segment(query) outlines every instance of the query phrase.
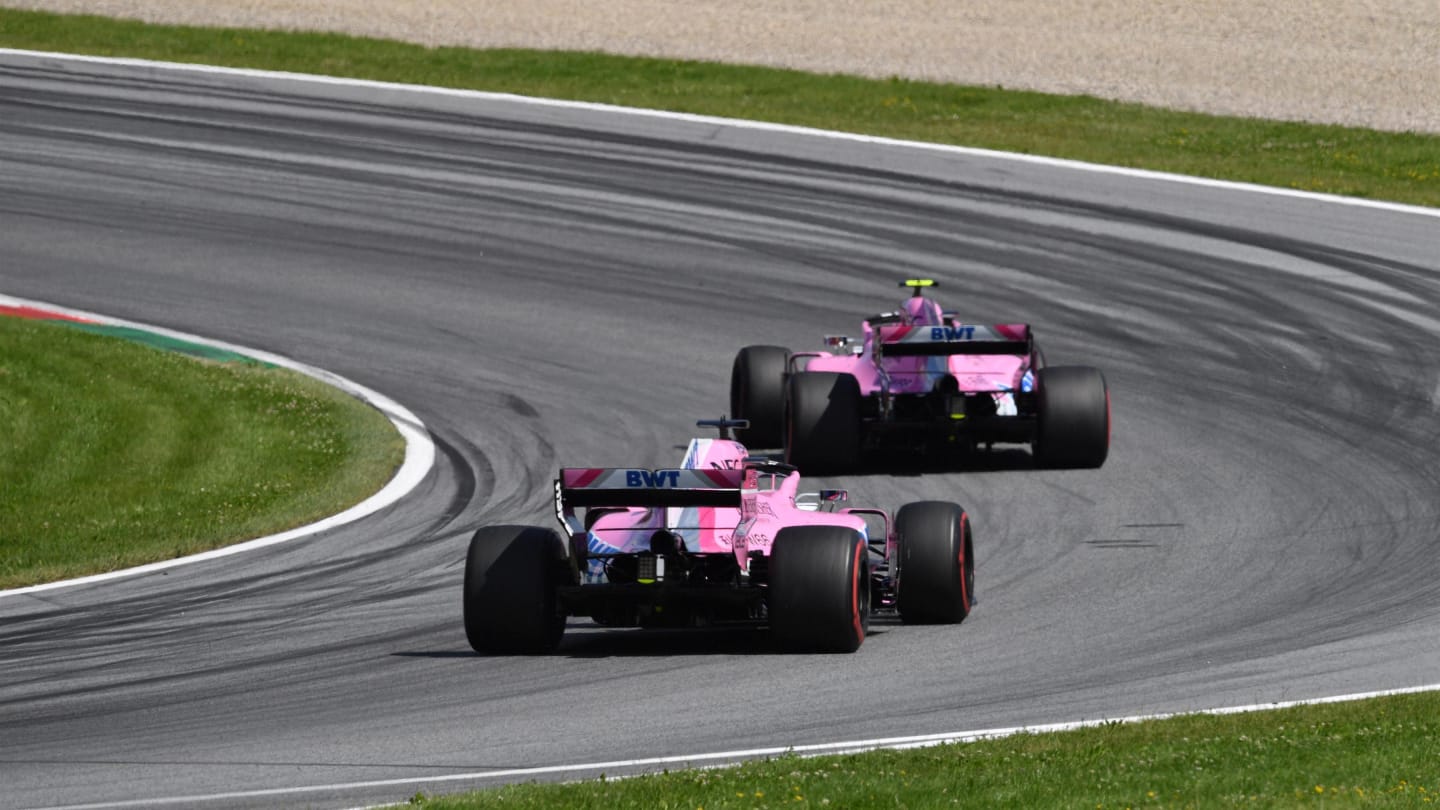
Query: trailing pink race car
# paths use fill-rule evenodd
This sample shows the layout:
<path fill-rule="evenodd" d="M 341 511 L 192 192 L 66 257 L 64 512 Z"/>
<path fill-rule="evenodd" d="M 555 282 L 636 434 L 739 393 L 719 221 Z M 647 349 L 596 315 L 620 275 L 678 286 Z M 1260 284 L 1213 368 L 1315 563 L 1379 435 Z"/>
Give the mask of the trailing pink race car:
<path fill-rule="evenodd" d="M 859 344 L 846 337 L 826 337 L 830 352 L 791 352 L 779 346 L 747 346 L 738 353 L 731 371 L 731 406 L 735 417 L 749 420 L 749 428 L 738 433 L 752 447 L 784 447 L 786 461 L 811 474 L 854 469 L 868 450 L 950 453 L 1001 443 L 1029 444 L 1038 464 L 1051 467 L 1100 467 L 1107 458 L 1110 438 L 1110 404 L 1106 380 L 1098 369 L 1085 366 L 1046 366 L 1029 324 L 965 325 L 922 293 L 934 280 L 908 280 L 900 284 L 914 289 L 899 310 L 865 318 Z"/>
<path fill-rule="evenodd" d="M 555 509 L 563 532 L 532 526 L 495 526 L 478 529 L 469 546 L 464 583 L 464 621 L 470 646 L 481 653 L 529 653 L 550 651 L 559 643 L 569 616 L 587 616 L 606 626 L 676 627 L 725 624 L 767 625 L 783 649 L 852 652 L 863 642 L 872 610 L 894 610 L 906 622 L 959 623 L 970 613 L 974 590 L 973 551 L 968 515 L 955 503 L 930 501 L 907 504 L 892 518 L 885 510 L 849 507 L 844 490 L 799 493 L 800 475 L 791 465 L 749 457 L 746 447 L 730 438 L 730 429 L 748 427 L 742 419 L 701 421 L 700 425 L 720 428 L 720 439 L 693 439 L 680 469 L 564 468 L 555 483 Z"/>

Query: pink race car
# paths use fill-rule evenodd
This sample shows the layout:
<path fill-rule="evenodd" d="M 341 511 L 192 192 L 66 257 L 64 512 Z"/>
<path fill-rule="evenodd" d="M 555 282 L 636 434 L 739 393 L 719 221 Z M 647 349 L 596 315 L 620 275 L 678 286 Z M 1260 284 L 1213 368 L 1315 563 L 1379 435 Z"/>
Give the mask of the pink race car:
<path fill-rule="evenodd" d="M 678 627 L 725 624 L 767 625 L 783 649 L 852 653 L 863 642 L 872 610 L 894 610 L 906 622 L 959 623 L 971 612 L 974 590 L 972 537 L 967 512 L 952 502 L 929 501 L 907 504 L 892 518 L 885 510 L 849 507 L 843 489 L 801 494 L 799 473 L 787 464 L 750 457 L 744 445 L 730 438 L 730 430 L 749 426 L 742 419 L 701 421 L 700 425 L 720 428 L 720 439 L 692 439 L 680 469 L 564 468 L 555 483 L 555 509 L 564 534 L 534 526 L 493 526 L 479 529 L 469 544 L 464 583 L 464 622 L 470 646 L 481 653 L 537 653 L 557 647 L 569 616 L 587 616 L 606 626 Z"/>
<path fill-rule="evenodd" d="M 749 420 L 750 428 L 739 432 L 741 440 L 755 447 L 783 447 L 786 461 L 814 475 L 856 468 L 867 451 L 888 450 L 945 453 L 1002 443 L 1030 444 L 1037 463 L 1051 467 L 1100 467 L 1108 455 L 1111 419 L 1108 387 L 1099 369 L 1085 366 L 1046 366 L 1029 324 L 964 324 L 922 293 L 937 282 L 923 278 L 900 283 L 914 291 L 898 310 L 864 319 L 859 344 L 844 336 L 826 337 L 830 352 L 791 352 L 779 346 L 748 346 L 739 352 L 732 367 L 731 404 L 734 417 Z"/>

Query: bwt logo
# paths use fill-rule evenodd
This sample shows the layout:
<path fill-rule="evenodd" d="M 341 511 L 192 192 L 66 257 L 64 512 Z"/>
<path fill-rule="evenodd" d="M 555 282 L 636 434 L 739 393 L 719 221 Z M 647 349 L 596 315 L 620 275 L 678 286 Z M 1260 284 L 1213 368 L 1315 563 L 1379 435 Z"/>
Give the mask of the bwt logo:
<path fill-rule="evenodd" d="M 665 470 L 652 472 L 641 470 L 628 470 L 626 474 L 626 487 L 643 487 L 650 488 L 669 487 L 673 488 L 678 487 L 679 470 Z"/>
<path fill-rule="evenodd" d="M 962 326 L 960 327 L 932 327 L 931 332 L 931 340 L 938 341 L 973 340 L 974 326 Z"/>

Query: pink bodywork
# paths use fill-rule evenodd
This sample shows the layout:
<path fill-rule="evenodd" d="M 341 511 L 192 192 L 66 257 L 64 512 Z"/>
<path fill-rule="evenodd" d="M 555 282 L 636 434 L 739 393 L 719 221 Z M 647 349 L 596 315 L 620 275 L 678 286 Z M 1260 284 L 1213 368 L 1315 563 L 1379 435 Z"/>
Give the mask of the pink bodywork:
<path fill-rule="evenodd" d="M 856 378 L 862 395 L 928 393 L 944 375 L 953 376 L 961 393 L 1010 393 L 1030 388 L 1027 376 L 1033 372 L 1030 353 L 1022 344 L 1028 345 L 1030 337 L 1028 324 L 964 325 L 946 317 L 937 303 L 927 298 L 916 296 L 905 299 L 899 314 L 900 324 L 872 327 L 868 321 L 862 324 L 863 339 L 858 353 L 798 352 L 792 356 L 810 358 L 803 370 L 847 373 Z M 1008 342 L 1016 344 L 1016 353 L 943 354 L 930 356 L 885 356 L 888 347 L 918 347 L 924 344 L 955 344 L 970 342 Z"/>
<path fill-rule="evenodd" d="M 839 525 L 855 530 L 868 540 L 867 522 L 849 510 L 826 511 L 802 508 L 796 504 L 800 475 L 796 472 L 773 472 L 745 465 L 749 453 L 741 443 L 724 439 L 693 438 L 679 470 L 631 470 L 600 468 L 562 468 L 559 484 L 562 491 L 594 488 L 634 490 L 637 494 L 657 489 L 700 490 L 737 490 L 739 508 L 719 506 L 627 506 L 604 512 L 591 523 L 586 534 L 589 553 L 598 555 L 649 551 L 652 534 L 663 528 L 678 535 L 689 553 L 733 553 L 742 570 L 748 570 L 748 559 L 753 551 L 768 556 L 773 542 L 781 527 L 808 525 Z M 577 523 L 572 508 L 565 506 L 562 499 L 559 507 L 564 521 L 573 528 Z M 604 569 L 592 567 L 592 575 Z"/>

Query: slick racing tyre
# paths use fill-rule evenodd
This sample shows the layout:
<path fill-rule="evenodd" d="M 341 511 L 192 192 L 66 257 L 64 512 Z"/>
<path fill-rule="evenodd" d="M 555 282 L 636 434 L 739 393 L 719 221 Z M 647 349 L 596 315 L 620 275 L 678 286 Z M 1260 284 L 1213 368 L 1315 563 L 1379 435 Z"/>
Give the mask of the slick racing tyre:
<path fill-rule="evenodd" d="M 1108 455 L 1111 425 L 1110 403 L 1106 381 L 1098 369 L 1084 366 L 1057 366 L 1043 368 L 1038 372 L 1036 384 L 1038 425 L 1033 449 L 1038 465 L 1053 468 L 1097 468 L 1103 465 Z"/>
<path fill-rule="evenodd" d="M 788 350 L 777 346 L 758 345 L 741 348 L 732 365 L 730 396 L 732 418 L 750 420 L 749 428 L 737 430 L 735 434 L 738 441 L 750 448 L 776 448 L 782 445 L 784 416 L 785 378 L 790 354 Z"/>
<path fill-rule="evenodd" d="M 793 526 L 781 529 L 776 536 L 769 560 L 769 577 L 767 604 L 770 628 L 778 645 L 787 652 L 853 653 L 863 642 L 868 626 L 871 599 L 868 550 L 862 537 L 852 529 L 836 526 Z"/>
<path fill-rule="evenodd" d="M 558 611 L 556 589 L 567 571 L 564 546 L 556 532 L 547 529 L 523 526 L 494 526 L 479 529 L 470 542 L 465 569 L 463 613 L 467 638 L 474 651 L 484 654 L 536 654 L 551 651 L 558 645 L 565 628 L 565 616 Z"/>
<path fill-rule="evenodd" d="M 905 504 L 896 515 L 895 528 L 898 541 L 898 609 L 903 622 L 952 624 L 961 622 L 967 617 L 973 604 L 974 588 L 973 550 L 968 516 L 958 504 L 938 501 L 924 501 Z"/>
<path fill-rule="evenodd" d="M 806 474 L 823 475 L 850 471 L 860 464 L 860 410 L 861 396 L 858 382 L 853 375 L 834 372 L 806 372 L 793 374 L 788 379 L 786 409 L 785 460 Z"/>

